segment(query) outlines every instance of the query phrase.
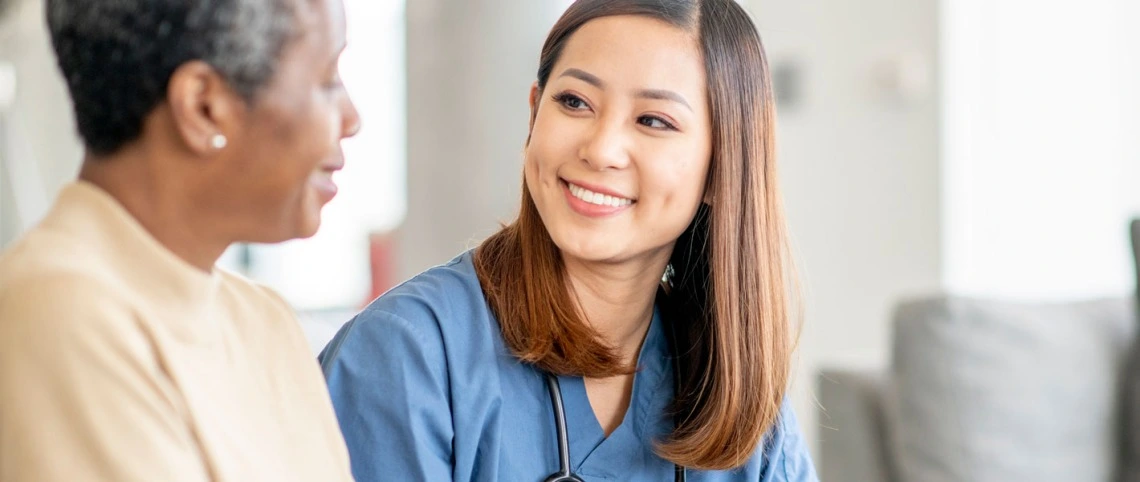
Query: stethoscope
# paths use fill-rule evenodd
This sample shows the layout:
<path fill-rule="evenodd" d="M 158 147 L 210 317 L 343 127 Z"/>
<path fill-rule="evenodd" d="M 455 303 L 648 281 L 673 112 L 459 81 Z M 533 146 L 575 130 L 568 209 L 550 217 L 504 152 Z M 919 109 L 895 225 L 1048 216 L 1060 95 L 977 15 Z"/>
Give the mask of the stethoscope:
<path fill-rule="evenodd" d="M 585 482 L 580 477 L 572 472 L 570 465 L 569 445 L 566 419 L 560 385 L 558 378 L 549 372 L 544 372 L 555 418 L 558 442 L 559 460 L 560 467 L 558 471 L 547 477 L 543 482 Z M 685 467 L 674 464 L 675 482 L 685 482 L 687 477 Z M 674 384 L 675 390 L 679 383 L 679 364 L 675 360 L 673 364 Z"/>

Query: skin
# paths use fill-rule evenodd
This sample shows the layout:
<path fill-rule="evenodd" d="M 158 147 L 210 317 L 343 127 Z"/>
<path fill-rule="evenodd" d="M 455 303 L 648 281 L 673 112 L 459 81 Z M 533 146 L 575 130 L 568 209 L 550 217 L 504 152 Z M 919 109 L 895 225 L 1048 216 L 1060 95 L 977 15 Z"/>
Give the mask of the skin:
<path fill-rule="evenodd" d="M 102 188 L 121 203 L 158 241 L 195 268 L 208 272 L 228 246 L 236 242 L 270 243 L 312 236 L 319 226 L 321 209 L 336 194 L 331 174 L 343 167 L 344 159 L 340 141 L 357 133 L 360 118 L 339 78 L 337 62 L 346 42 L 344 7 L 340 0 L 298 1 L 297 6 L 298 35 L 286 45 L 274 76 L 251 103 L 242 99 L 215 70 L 202 61 L 190 61 L 178 67 L 170 80 L 166 99 L 146 117 L 140 138 L 106 157 L 86 156 L 79 177 Z M 218 133 L 226 137 L 226 146 L 217 149 L 211 142 Z"/>
<path fill-rule="evenodd" d="M 652 317 L 655 293 L 676 241 L 693 218 L 703 198 L 711 156 L 712 134 L 703 59 L 694 34 L 654 19 L 634 16 L 614 16 L 591 20 L 571 36 L 543 92 L 532 86 L 531 105 L 534 114 L 524 167 L 525 180 L 544 223 L 563 256 L 570 282 L 587 319 L 628 364 L 635 362 Z M 621 424 L 630 402 L 634 375 L 584 380 L 593 411 L 607 436 Z M 623 207 L 595 208 L 573 199 L 570 184 L 589 186 L 632 202 Z"/>

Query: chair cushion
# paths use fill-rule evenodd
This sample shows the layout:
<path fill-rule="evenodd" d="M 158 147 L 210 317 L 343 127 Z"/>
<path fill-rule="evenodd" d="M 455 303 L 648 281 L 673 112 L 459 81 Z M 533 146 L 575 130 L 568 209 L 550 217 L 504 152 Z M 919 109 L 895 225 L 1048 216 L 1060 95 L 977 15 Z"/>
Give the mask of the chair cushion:
<path fill-rule="evenodd" d="M 818 376 L 819 428 L 819 456 L 817 464 L 821 481 L 860 482 L 895 482 L 886 440 L 883 399 L 889 380 L 886 372 L 845 369 L 823 369 Z"/>
<path fill-rule="evenodd" d="M 900 480 L 930 482 L 1008 482 L 1012 481 L 1057 482 L 1108 482 L 1115 470 L 1117 436 L 1115 431 L 1118 370 L 1133 332 L 1131 299 L 1125 299 L 1066 304 L 1020 304 L 956 298 L 940 298 L 906 303 L 897 312 L 892 368 L 894 383 L 885 404 L 890 422 L 889 432 Z"/>

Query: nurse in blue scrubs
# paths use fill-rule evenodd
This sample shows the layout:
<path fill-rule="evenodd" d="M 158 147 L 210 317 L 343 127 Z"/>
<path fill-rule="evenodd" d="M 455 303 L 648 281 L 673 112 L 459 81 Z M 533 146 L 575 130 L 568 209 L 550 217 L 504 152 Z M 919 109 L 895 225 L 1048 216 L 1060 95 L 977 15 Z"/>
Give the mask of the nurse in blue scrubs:
<path fill-rule="evenodd" d="M 754 24 L 734 0 L 578 0 L 557 22 L 545 43 L 530 98 L 532 114 L 525 154 L 522 204 L 518 218 L 475 249 L 415 277 L 377 299 L 337 333 L 320 357 L 358 481 L 817 481 L 796 420 L 785 399 L 797 324 L 774 154 L 774 104 L 764 52 Z"/>

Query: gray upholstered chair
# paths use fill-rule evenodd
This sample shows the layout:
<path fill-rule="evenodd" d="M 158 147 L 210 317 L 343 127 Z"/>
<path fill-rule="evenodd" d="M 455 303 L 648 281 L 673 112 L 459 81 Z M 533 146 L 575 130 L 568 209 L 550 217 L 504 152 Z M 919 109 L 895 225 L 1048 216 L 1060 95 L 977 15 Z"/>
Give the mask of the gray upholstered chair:
<path fill-rule="evenodd" d="M 949 297 L 907 301 L 896 312 L 892 364 L 886 374 L 827 369 L 819 375 L 821 452 L 819 459 L 822 480 L 841 482 L 1110 482 L 1117 468 L 1118 436 L 1118 384 L 1123 360 L 1132 340 L 1135 324 L 1132 298 L 1065 304 L 1021 304 Z"/>
<path fill-rule="evenodd" d="M 905 302 L 897 309 L 891 366 L 885 373 L 825 369 L 819 376 L 821 454 L 818 461 L 823 481 L 842 482 L 1140 482 L 1140 344 L 1135 343 L 1140 282 L 1135 297 L 1064 304 L 1022 304 L 950 297 L 939 297 Z M 1130 224 L 1136 271 L 1140 275 L 1140 222 Z"/>

